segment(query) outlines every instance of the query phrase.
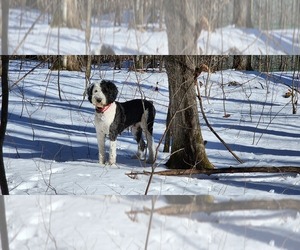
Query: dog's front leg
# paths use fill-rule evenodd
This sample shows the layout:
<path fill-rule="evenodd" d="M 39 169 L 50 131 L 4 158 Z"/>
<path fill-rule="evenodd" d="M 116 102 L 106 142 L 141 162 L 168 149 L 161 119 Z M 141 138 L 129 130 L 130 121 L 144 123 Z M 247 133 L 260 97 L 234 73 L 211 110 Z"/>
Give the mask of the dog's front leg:
<path fill-rule="evenodd" d="M 97 138 L 99 154 L 99 163 L 101 164 L 105 164 L 105 135 L 103 133 L 97 132 Z"/>
<path fill-rule="evenodd" d="M 109 164 L 112 165 L 116 164 L 116 151 L 117 141 L 115 140 L 110 140 L 110 144 L 109 159 Z"/>

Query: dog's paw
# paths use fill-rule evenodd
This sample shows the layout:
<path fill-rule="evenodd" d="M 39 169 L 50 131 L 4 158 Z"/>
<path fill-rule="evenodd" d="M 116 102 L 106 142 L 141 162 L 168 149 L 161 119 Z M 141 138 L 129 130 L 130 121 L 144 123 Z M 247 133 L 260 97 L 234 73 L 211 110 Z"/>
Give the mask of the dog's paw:
<path fill-rule="evenodd" d="M 145 160 L 145 156 L 143 154 L 142 156 L 137 154 L 135 154 L 131 156 L 131 159 L 137 159 L 143 161 Z"/>
<path fill-rule="evenodd" d="M 119 166 L 115 163 L 117 162 L 107 162 L 106 165 L 107 166 L 110 168 L 117 168 L 118 170 Z"/>
<path fill-rule="evenodd" d="M 100 165 L 104 165 L 106 162 L 106 157 L 103 157 L 103 156 L 99 154 L 99 159 L 98 157 L 99 161 L 98 161 Z"/>

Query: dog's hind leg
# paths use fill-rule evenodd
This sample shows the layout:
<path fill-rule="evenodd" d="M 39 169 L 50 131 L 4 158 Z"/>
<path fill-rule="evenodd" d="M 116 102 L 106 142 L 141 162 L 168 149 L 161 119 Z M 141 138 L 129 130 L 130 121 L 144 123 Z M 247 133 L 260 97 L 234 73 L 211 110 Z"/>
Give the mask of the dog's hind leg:
<path fill-rule="evenodd" d="M 143 125 L 143 130 L 146 136 L 148 149 L 148 156 L 147 163 L 152 164 L 154 163 L 156 157 L 155 156 L 156 149 L 153 137 L 153 128 L 156 111 L 154 105 L 153 107 L 153 103 L 145 113 Z"/>
<path fill-rule="evenodd" d="M 146 145 L 143 139 L 142 133 L 142 129 L 140 125 L 141 124 L 135 124 L 135 125 L 131 127 L 131 131 L 136 141 L 137 141 L 138 147 L 136 155 L 137 158 L 143 160 L 145 159 L 145 152 Z"/>
<path fill-rule="evenodd" d="M 149 115 L 148 111 L 146 110 L 142 118 L 141 124 L 141 128 L 144 133 L 146 137 L 147 142 L 148 154 L 148 158 L 146 162 L 150 164 L 154 163 L 155 159 L 155 147 L 153 138 L 152 134 L 154 121 L 154 117 L 155 113 L 150 116 Z"/>
<path fill-rule="evenodd" d="M 151 164 L 154 163 L 155 159 L 155 146 L 152 134 L 150 133 L 148 129 L 145 129 L 144 132 L 146 136 L 148 149 L 148 156 L 147 163 Z"/>

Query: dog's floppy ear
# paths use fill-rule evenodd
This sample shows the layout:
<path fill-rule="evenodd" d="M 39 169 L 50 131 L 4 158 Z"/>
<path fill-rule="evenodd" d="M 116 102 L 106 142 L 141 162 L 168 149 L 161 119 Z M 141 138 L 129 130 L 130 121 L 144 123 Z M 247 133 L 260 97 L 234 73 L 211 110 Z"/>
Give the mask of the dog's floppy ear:
<path fill-rule="evenodd" d="M 113 82 L 105 80 L 104 79 L 101 83 L 101 89 L 106 98 L 107 105 L 108 104 L 113 103 L 116 99 L 118 94 L 118 90 L 116 86 Z"/>
<path fill-rule="evenodd" d="M 94 86 L 93 82 L 92 84 L 89 85 L 87 91 L 88 99 L 92 104 L 92 94 Z"/>

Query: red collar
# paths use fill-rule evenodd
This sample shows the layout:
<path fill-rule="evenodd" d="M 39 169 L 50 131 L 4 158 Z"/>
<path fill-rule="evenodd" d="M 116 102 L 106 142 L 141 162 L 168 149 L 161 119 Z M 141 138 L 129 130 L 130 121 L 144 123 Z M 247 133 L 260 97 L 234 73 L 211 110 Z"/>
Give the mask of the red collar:
<path fill-rule="evenodd" d="M 97 113 L 103 113 L 108 110 L 111 105 L 112 104 L 107 104 L 109 105 L 105 106 L 102 108 L 97 107 L 96 110 Z"/>

